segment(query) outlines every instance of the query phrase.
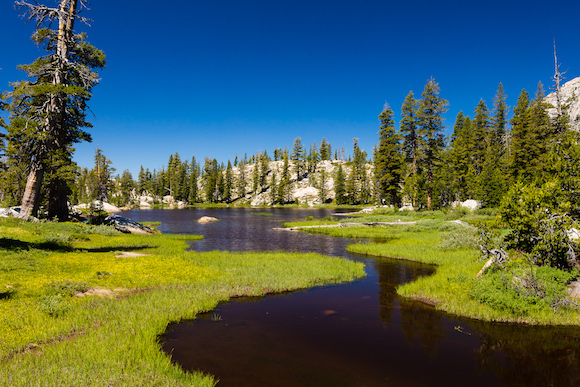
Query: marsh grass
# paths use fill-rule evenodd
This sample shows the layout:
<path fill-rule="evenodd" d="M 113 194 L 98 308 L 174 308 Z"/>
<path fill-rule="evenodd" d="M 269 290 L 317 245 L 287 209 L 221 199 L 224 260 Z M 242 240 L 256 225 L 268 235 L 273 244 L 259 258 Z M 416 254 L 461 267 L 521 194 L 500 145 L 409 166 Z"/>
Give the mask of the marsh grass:
<path fill-rule="evenodd" d="M 103 229 L 94 229 L 78 224 L 36 224 L 3 219 L 0 223 L 0 234 L 5 243 L 0 246 L 0 291 L 11 295 L 0 299 L 0 379 L 1 386 L 58 385 L 68 386 L 147 385 L 184 385 L 211 386 L 216 382 L 211 376 L 198 373 L 185 373 L 160 350 L 160 336 L 170 322 L 194 318 L 198 313 L 210 311 L 220 302 L 236 296 L 254 296 L 352 280 L 364 276 L 364 265 L 314 254 L 274 253 L 230 253 L 217 251 L 204 253 L 187 251 L 189 241 L 201 238 L 189 235 L 157 235 L 145 236 L 110 233 Z M 100 297 L 74 295 L 89 288 L 114 290 L 114 295 Z M 48 247 L 45 242 L 52 235 L 62 235 L 68 249 Z M 148 255 L 132 258 L 116 258 L 116 254 L 123 251 L 136 251 Z"/>

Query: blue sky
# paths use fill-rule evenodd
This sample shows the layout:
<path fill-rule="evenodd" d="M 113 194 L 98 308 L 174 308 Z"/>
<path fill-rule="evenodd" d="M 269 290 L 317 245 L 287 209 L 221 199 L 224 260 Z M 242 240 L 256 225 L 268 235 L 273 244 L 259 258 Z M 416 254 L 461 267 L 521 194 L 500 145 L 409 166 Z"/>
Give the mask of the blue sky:
<path fill-rule="evenodd" d="M 93 20 L 90 27 L 77 24 L 77 28 L 87 32 L 89 41 L 107 54 L 108 67 L 100 72 L 101 79 L 90 101 L 93 143 L 78 144 L 75 159 L 82 166 L 91 168 L 97 144 L 119 173 L 128 168 L 136 178 L 140 166 L 159 170 L 175 151 L 188 160 L 194 154 L 199 161 L 208 156 L 225 162 L 234 156 L 288 146 L 299 136 L 306 145 L 326 137 L 335 148 L 345 146 L 349 154 L 354 136 L 369 154 L 378 139 L 378 117 L 386 101 L 395 110 L 397 125 L 401 104 L 411 89 L 417 97 L 431 76 L 440 84 L 441 96 L 450 102 L 445 124 L 450 129 L 459 110 L 470 115 L 481 98 L 491 107 L 498 84 L 502 81 L 512 107 L 523 87 L 533 95 L 539 80 L 549 88 L 554 70 L 552 41 L 555 35 L 559 59 L 568 80 L 580 76 L 579 24 L 580 1 L 413 1 L 294 1 L 222 0 L 202 1 L 178 0 L 94 0 L 85 15 Z M 0 33 L 2 38 L 0 60 L 0 91 L 9 89 L 9 82 L 24 78 L 16 65 L 31 62 L 42 53 L 29 38 L 35 27 L 21 19 L 11 0 L 2 0 L 0 7 Z M 42 0 L 53 5 L 55 0 Z"/>

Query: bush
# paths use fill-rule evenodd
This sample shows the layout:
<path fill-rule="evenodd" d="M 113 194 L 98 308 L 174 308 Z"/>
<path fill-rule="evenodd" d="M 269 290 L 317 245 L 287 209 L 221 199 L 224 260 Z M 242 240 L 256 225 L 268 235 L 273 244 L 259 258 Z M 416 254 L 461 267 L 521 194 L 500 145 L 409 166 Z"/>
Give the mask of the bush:
<path fill-rule="evenodd" d="M 477 248 L 477 239 L 475 230 L 471 227 L 463 226 L 465 227 L 457 228 L 447 234 L 444 238 L 437 246 L 438 249 L 443 250 L 452 250 L 466 248 Z"/>
<path fill-rule="evenodd" d="M 540 187 L 526 186 L 520 183 L 514 185 L 510 190 L 502 202 L 500 210 L 500 218 L 512 231 L 506 236 L 507 248 L 517 249 L 529 254 L 536 264 L 545 265 L 562 268 L 568 268 L 576 264 L 576 254 L 577 244 L 568 238 L 566 231 L 577 224 L 566 214 L 570 207 L 570 203 L 564 200 L 560 187 L 556 182 L 548 182 Z"/>

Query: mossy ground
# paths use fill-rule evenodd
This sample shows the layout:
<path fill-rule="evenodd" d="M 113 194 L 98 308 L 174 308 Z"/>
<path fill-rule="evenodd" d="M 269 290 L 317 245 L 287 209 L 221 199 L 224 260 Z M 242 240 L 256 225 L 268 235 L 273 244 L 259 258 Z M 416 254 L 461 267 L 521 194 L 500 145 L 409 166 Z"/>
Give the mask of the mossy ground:
<path fill-rule="evenodd" d="M 155 235 L 145 236 L 120 234 L 110 228 L 68 223 L 28 223 L 6 218 L 0 223 L 0 385 L 11 386 L 46 385 L 81 386 L 127 385 L 215 385 L 212 375 L 186 373 L 171 363 L 170 358 L 160 351 L 159 336 L 170 322 L 194 318 L 199 313 L 213 309 L 218 303 L 235 296 L 254 296 L 352 280 L 364 276 L 364 265 L 316 254 L 273 253 L 238 253 L 216 252 L 198 253 L 187 250 L 187 242 L 201 238 L 189 235 Z M 74 294 L 92 288 L 114 290 L 112 295 L 78 297 Z M 145 255 L 134 257 L 115 257 L 123 252 L 136 252 Z"/>

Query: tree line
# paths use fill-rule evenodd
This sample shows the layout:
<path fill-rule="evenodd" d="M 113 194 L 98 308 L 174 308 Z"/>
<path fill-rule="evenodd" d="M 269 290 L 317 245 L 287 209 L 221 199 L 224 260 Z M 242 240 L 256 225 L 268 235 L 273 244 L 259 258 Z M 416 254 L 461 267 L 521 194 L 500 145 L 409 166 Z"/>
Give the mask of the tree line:
<path fill-rule="evenodd" d="M 141 168 L 137 181 L 133 181 L 128 170 L 113 180 L 117 190 L 114 196 L 119 204 L 129 204 L 131 195 L 152 195 L 159 198 L 169 195 L 175 200 L 190 203 L 230 203 L 253 197 L 267 191 L 269 196 L 268 204 L 287 204 L 295 201 L 291 192 L 301 180 L 318 189 L 320 203 L 351 204 L 386 204 L 398 207 L 404 204 L 417 209 L 431 209 L 451 206 L 454 202 L 472 199 L 479 201 L 483 207 L 497 207 L 511 187 L 518 183 L 535 182 L 539 185 L 558 178 L 558 186 L 564 188 L 571 202 L 578 203 L 578 164 L 580 152 L 577 132 L 569 129 L 568 105 L 571 101 L 564 101 L 553 118 L 549 116 L 543 86 L 540 82 L 532 100 L 525 88 L 520 94 L 511 117 L 503 84 L 499 84 L 491 111 L 483 99 L 478 102 L 471 117 L 459 111 L 454 123 L 452 134 L 446 138 L 444 134 L 443 116 L 449 103 L 440 96 L 439 85 L 431 78 L 418 99 L 411 90 L 401 106 L 401 120 L 397 129 L 392 108 L 387 104 L 379 116 L 379 138 L 370 158 L 354 138 L 352 154 L 346 158 L 344 147 L 333 152 L 332 146 L 324 137 L 319 146 L 315 142 L 306 150 L 300 137 L 296 138 L 290 150 L 276 147 L 271 158 L 266 151 L 222 163 L 207 156 L 202 165 L 194 158 L 182 161 L 178 152 L 170 156 L 167 166 L 158 171 Z M 331 168 L 319 168 L 321 161 L 330 161 Z"/>

